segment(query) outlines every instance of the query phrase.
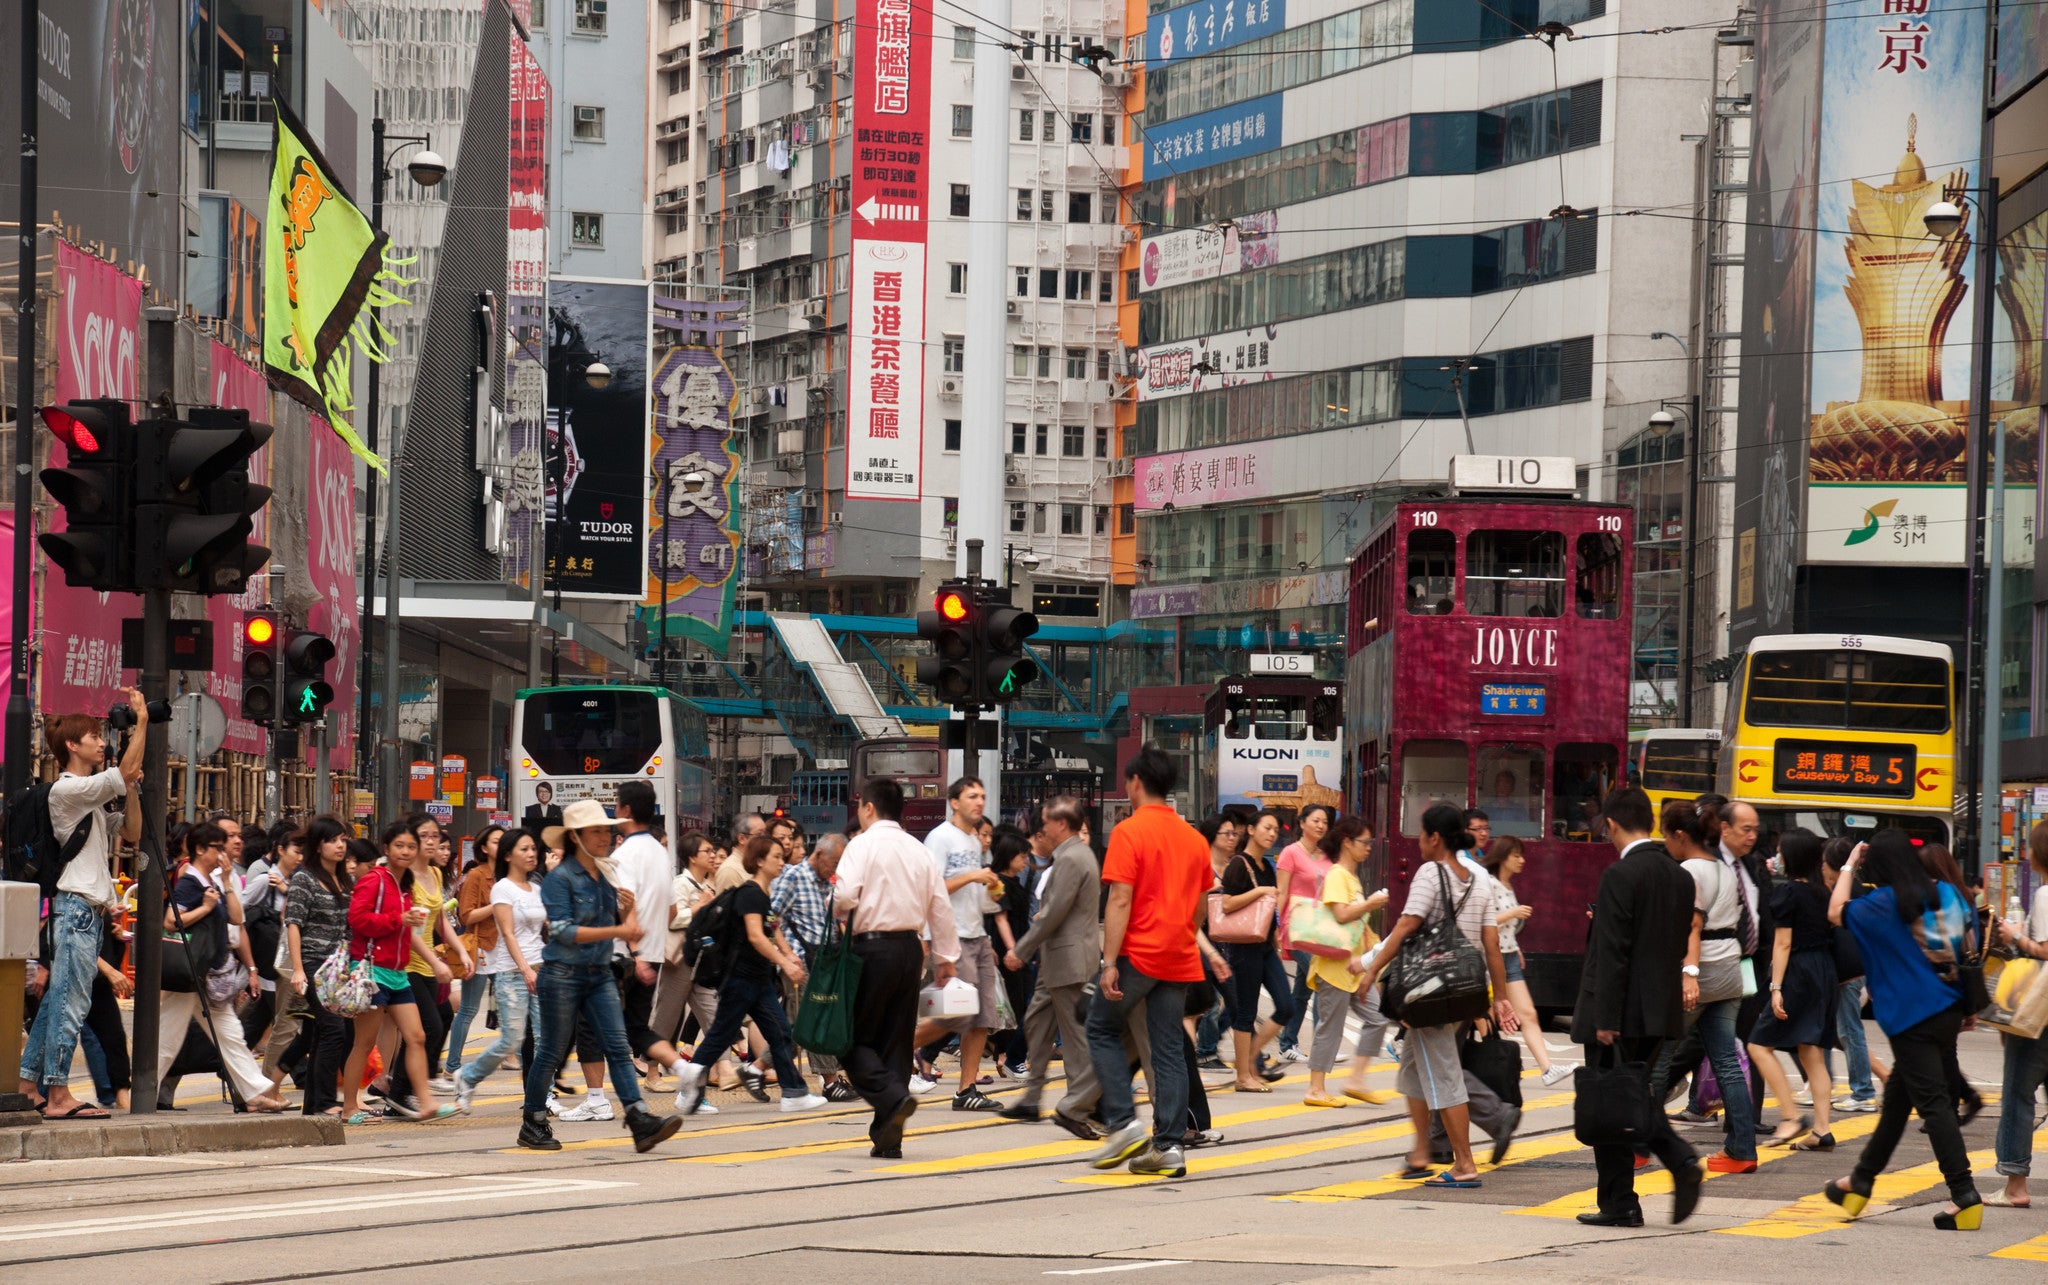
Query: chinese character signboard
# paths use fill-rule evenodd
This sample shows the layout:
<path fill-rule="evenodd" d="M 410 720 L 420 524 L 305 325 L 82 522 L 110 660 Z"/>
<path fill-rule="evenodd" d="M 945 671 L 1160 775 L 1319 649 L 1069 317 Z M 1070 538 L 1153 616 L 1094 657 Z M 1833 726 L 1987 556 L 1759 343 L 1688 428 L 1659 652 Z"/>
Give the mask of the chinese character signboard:
<path fill-rule="evenodd" d="M 1234 274 L 1245 269 L 1269 266 L 1279 262 L 1279 219 L 1276 211 L 1262 211 L 1221 224 L 1180 230 L 1146 240 L 1140 253 L 1140 292 Z"/>
<path fill-rule="evenodd" d="M 493 443 L 509 454 L 509 480 L 503 484 L 508 578 L 528 585 L 533 562 L 543 554 L 531 547 L 543 491 L 541 462 L 546 420 L 547 368 L 547 285 L 546 152 L 549 88 L 547 78 L 523 40 L 511 40 L 508 158 L 508 254 L 504 316 L 504 401 L 502 433 Z M 500 485 L 495 467 L 488 475 L 494 488 Z"/>
<path fill-rule="evenodd" d="M 1993 105 L 2003 104 L 2048 72 L 2048 10 L 2036 0 L 2002 0 L 1998 9 Z"/>
<path fill-rule="evenodd" d="M 649 287 L 640 283 L 556 278 L 550 283 L 547 428 L 542 461 L 549 528 L 549 585 L 575 597 L 645 600 L 647 563 Z M 587 377 L 588 368 L 601 361 L 612 372 L 604 388 L 593 387 Z"/>
<path fill-rule="evenodd" d="M 1147 347 L 1139 350 L 1138 400 L 1154 400 L 1272 379 L 1276 371 L 1297 369 L 1281 359 L 1288 322 L 1242 331 Z"/>
<path fill-rule="evenodd" d="M 306 627 L 329 638 L 336 652 L 326 671 L 336 696 L 325 712 L 330 767 L 345 771 L 349 765 L 358 711 L 357 682 L 361 656 L 354 535 L 355 525 L 354 458 L 343 441 L 317 416 L 310 424 L 307 457 L 307 568 L 315 599 L 306 612 Z"/>
<path fill-rule="evenodd" d="M 1286 0 L 1200 0 L 1156 15 L 1147 20 L 1146 66 L 1157 68 L 1188 57 L 1207 54 L 1282 31 L 1286 26 Z"/>
<path fill-rule="evenodd" d="M 1136 467 L 1135 505 L 1139 511 L 1156 511 L 1171 505 L 1175 509 L 1262 498 L 1272 493 L 1272 471 L 1267 458 L 1267 443 L 1255 442 L 1216 448 L 1210 448 L 1153 456 L 1140 460 Z"/>
<path fill-rule="evenodd" d="M 1276 149 L 1282 145 L 1282 95 L 1274 94 L 1186 117 L 1147 129 L 1144 156 L 1144 177 L 1148 182 Z"/>
<path fill-rule="evenodd" d="M 1983 7 L 1957 7 L 1924 0 L 1843 0 L 1830 6 L 1823 42 L 1811 378 L 1808 402 L 1806 557 L 1811 562 L 1960 566 L 1965 556 L 1965 470 L 1976 238 L 1982 234 L 1977 188 L 1985 182 L 1979 157 L 1987 26 Z M 1923 214 L 1943 199 L 1957 203 L 1966 216 L 1958 232 L 1940 239 L 1925 230 Z"/>
<path fill-rule="evenodd" d="M 665 599 L 667 632 L 693 639 L 723 654 L 728 638 L 740 547 L 740 477 L 739 438 L 732 432 L 731 414 L 737 390 L 735 380 L 716 349 L 704 346 L 680 346 L 667 349 L 655 371 L 653 383 L 654 422 L 651 449 L 658 479 L 649 549 L 652 569 L 651 590 L 641 616 L 657 631 L 665 620 L 659 606 Z"/>
<path fill-rule="evenodd" d="M 853 206 L 849 332 L 850 349 L 845 493 L 849 499 L 916 501 L 922 494 L 926 221 L 929 215 L 929 64 L 932 40 L 930 11 L 907 0 L 859 0 L 854 28 L 854 150 L 850 194 Z"/>
<path fill-rule="evenodd" d="M 1547 685 L 1538 683 L 1483 682 L 1480 689 L 1481 713 L 1491 715 L 1540 716 L 1546 712 L 1547 698 Z"/>
<path fill-rule="evenodd" d="M 1797 795 L 1849 795 L 1911 799 L 1916 793 L 1916 749 L 1911 744 L 1862 743 L 1783 739 L 1773 747 L 1773 786 L 1778 792 Z"/>

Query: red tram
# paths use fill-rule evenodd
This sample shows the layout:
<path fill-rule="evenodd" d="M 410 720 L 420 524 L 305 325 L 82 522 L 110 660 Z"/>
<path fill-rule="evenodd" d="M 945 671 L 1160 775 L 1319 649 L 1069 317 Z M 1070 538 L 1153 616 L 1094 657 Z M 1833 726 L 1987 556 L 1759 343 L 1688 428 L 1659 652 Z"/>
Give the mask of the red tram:
<path fill-rule="evenodd" d="M 1630 510 L 1624 505 L 1573 500 L 1573 461 L 1463 457 L 1454 461 L 1451 498 L 1404 500 L 1351 554 L 1345 720 L 1351 751 L 1346 797 L 1379 836 L 1363 883 L 1389 887 L 1396 915 L 1419 860 L 1419 820 L 1428 807 L 1440 801 L 1487 811 L 1493 834 L 1521 838 L 1528 858 L 1515 892 L 1535 912 L 1518 932 L 1528 983 L 1539 1009 L 1568 1010 L 1575 998 L 1587 927 L 1586 910 L 1614 850 L 1592 837 L 1589 822 L 1626 762 L 1631 603 Z"/>

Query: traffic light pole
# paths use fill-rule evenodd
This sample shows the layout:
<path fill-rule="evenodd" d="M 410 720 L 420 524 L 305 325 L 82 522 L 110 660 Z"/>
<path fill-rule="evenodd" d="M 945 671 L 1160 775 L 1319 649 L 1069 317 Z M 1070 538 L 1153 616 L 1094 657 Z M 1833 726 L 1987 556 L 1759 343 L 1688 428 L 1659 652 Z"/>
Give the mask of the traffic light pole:
<path fill-rule="evenodd" d="M 164 870 L 168 785 L 168 724 L 152 719 L 145 728 L 146 740 L 139 798 L 130 804 L 142 808 L 143 824 L 138 862 L 133 944 L 135 963 L 131 1114 L 153 1114 L 157 1108 L 162 923 L 165 898 Z M 156 702 L 168 699 L 170 595 L 168 590 L 152 589 L 143 594 L 143 653 L 138 686 L 146 702 Z"/>
<path fill-rule="evenodd" d="M 33 524 L 35 435 L 32 416 L 37 403 L 36 381 L 38 216 L 37 163 L 38 146 L 40 5 L 22 2 L 20 9 L 19 53 L 20 139 L 18 186 L 18 226 L 17 331 L 14 454 L 15 458 L 10 659 L 11 684 L 6 709 L 4 784 L 8 798 L 29 781 L 31 756 L 29 679 L 31 546 Z"/>

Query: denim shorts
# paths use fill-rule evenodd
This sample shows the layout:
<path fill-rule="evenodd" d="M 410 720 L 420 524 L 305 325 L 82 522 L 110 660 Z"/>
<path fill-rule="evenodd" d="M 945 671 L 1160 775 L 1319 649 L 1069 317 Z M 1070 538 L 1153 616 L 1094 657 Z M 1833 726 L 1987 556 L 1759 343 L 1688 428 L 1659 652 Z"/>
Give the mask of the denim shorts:
<path fill-rule="evenodd" d="M 1524 981 L 1521 952 L 1517 950 L 1503 954 L 1503 959 L 1505 970 L 1505 981 L 1510 982 Z"/>
<path fill-rule="evenodd" d="M 371 1003 L 373 1007 L 384 1008 L 401 1005 L 415 1005 L 417 1000 L 410 988 L 397 989 L 380 986 L 374 992 Z"/>

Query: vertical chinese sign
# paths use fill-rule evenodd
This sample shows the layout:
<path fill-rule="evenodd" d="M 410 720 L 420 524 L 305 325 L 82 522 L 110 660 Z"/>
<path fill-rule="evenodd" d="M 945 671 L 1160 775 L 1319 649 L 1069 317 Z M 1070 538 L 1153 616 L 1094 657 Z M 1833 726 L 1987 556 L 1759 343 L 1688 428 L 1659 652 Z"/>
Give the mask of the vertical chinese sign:
<path fill-rule="evenodd" d="M 731 418 L 738 385 L 717 350 L 700 344 L 667 348 L 653 375 L 653 455 L 657 479 L 653 533 L 650 539 L 651 591 L 641 615 L 652 631 L 687 637 L 723 654 L 729 637 L 740 546 L 739 510 L 741 463 Z"/>
<path fill-rule="evenodd" d="M 533 548 L 543 490 L 542 445 L 546 419 L 547 373 L 547 315 L 546 143 L 549 85 L 543 70 L 523 40 L 511 41 L 508 165 L 508 252 L 505 318 L 505 442 L 511 456 L 512 473 L 507 498 L 511 555 L 506 568 L 508 578 L 525 583 L 539 551 Z"/>
<path fill-rule="evenodd" d="M 1923 0 L 1840 0 L 1829 8 L 1822 78 L 1817 270 L 1814 290 L 1806 538 L 1808 562 L 1960 566 L 1965 558 L 1965 475 L 1976 240 L 1983 230 L 1975 192 L 1984 182 L 1980 154 L 1987 29 L 1984 6 L 1960 7 Z M 1944 199 L 1960 205 L 1966 217 L 1953 235 L 1937 238 L 1926 229 L 1922 216 Z"/>
<path fill-rule="evenodd" d="M 307 571 L 315 599 L 306 612 L 306 628 L 324 634 L 334 643 L 335 655 L 326 672 L 335 696 L 326 713 L 330 768 L 348 771 L 356 733 L 358 671 L 361 661 L 355 546 L 354 456 L 324 420 L 314 416 L 308 428 L 307 473 Z"/>
<path fill-rule="evenodd" d="M 240 717 L 240 623 L 245 613 L 265 604 L 272 582 L 265 578 L 253 579 L 243 594 L 229 596 L 217 595 L 205 599 L 207 615 L 214 625 L 215 665 L 204 677 L 205 692 L 221 703 L 229 715 L 224 747 L 234 752 L 264 754 L 269 746 L 263 728 Z M 208 401 L 221 407 L 246 410 L 253 421 L 271 423 L 271 395 L 261 370 L 240 358 L 231 347 L 216 341 L 209 343 Z M 273 484 L 271 470 L 277 453 L 276 443 L 264 447 L 254 458 L 251 479 L 265 485 Z M 272 503 L 257 515 L 253 542 L 268 546 Z M 344 461 L 344 475 L 353 488 L 353 467 Z M 346 459 L 353 458 L 337 438 L 335 446 Z M 354 602 L 354 586 L 349 586 L 350 603 Z M 344 646 L 344 639 L 335 638 L 338 650 Z M 347 529 L 352 541 L 352 519 Z M 330 670 L 330 681 L 340 685 Z"/>
<path fill-rule="evenodd" d="M 925 289 L 932 24 L 930 11 L 907 0 L 859 0 L 854 28 L 854 151 L 851 187 L 853 213 L 849 331 L 850 347 L 845 495 L 850 499 L 914 501 L 921 497 Z M 1000 201 L 1001 194 L 984 194 L 984 202 Z"/>

